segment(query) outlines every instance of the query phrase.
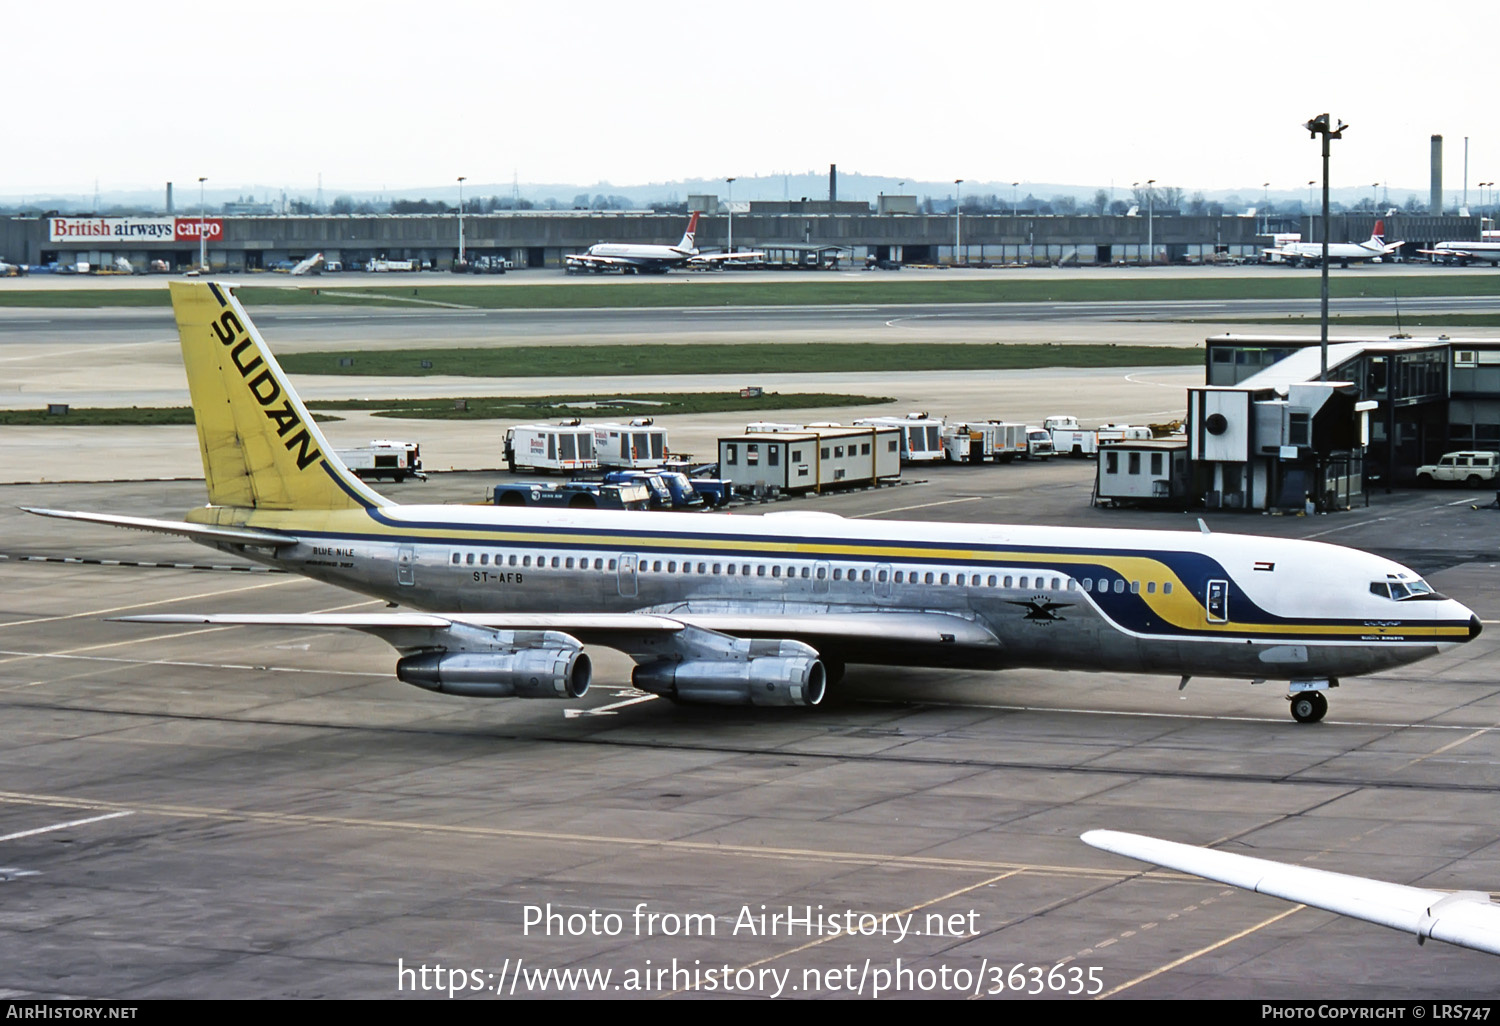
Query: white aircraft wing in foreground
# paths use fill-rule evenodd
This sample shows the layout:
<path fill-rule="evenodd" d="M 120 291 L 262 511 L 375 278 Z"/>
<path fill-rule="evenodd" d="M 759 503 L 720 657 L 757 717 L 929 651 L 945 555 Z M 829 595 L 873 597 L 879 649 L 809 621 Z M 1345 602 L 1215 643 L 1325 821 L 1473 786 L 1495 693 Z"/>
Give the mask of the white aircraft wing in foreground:
<path fill-rule="evenodd" d="M 1464 891 L 1451 892 L 1393 883 L 1272 861 L 1139 835 L 1108 830 L 1090 830 L 1081 839 L 1097 848 L 1234 886 L 1375 923 L 1415 935 L 1420 945 L 1429 937 L 1455 945 L 1500 955 L 1500 908 L 1486 892 Z"/>

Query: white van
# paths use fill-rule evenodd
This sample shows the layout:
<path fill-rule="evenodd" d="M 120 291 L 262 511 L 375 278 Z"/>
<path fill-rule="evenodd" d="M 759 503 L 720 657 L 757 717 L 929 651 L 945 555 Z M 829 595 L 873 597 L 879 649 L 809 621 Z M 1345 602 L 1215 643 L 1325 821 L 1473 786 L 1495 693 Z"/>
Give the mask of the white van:
<path fill-rule="evenodd" d="M 1418 468 L 1417 477 L 1419 483 L 1429 485 L 1437 482 L 1460 483 L 1476 488 L 1487 482 L 1494 482 L 1500 473 L 1500 453 L 1485 451 L 1460 451 L 1443 455 L 1437 464 L 1422 465 Z"/>

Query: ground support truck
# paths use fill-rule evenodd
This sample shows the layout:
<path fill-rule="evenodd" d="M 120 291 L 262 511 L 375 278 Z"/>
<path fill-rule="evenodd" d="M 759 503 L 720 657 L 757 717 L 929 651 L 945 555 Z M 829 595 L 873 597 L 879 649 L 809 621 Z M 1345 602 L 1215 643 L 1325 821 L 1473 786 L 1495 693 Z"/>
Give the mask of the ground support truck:
<path fill-rule="evenodd" d="M 409 477 L 425 480 L 418 443 L 392 440 L 372 440 L 368 446 L 348 449 L 336 449 L 336 454 L 346 467 L 362 479 L 369 480 L 389 479 L 399 483 Z"/>
<path fill-rule="evenodd" d="M 595 448 L 596 431 L 593 427 L 572 422 L 565 424 L 539 424 L 515 426 L 507 429 L 504 446 L 504 456 L 510 472 L 551 472 L 572 473 L 597 469 L 600 465 Z"/>
<path fill-rule="evenodd" d="M 612 509 L 643 510 L 651 507 L 651 496 L 646 486 L 638 482 L 611 484 L 591 482 L 519 482 L 496 485 L 492 493 L 492 503 L 503 506 L 527 506 L 575 509 Z"/>

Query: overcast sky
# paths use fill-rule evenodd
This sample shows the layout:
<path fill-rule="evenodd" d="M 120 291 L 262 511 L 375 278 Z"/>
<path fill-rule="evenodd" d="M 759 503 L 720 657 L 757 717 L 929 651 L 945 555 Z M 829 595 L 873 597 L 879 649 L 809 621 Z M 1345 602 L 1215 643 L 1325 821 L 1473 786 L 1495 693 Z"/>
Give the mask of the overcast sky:
<path fill-rule="evenodd" d="M 1149 178 L 1188 189 L 1301 190 L 1319 174 L 1318 146 L 1299 125 L 1324 110 L 1353 126 L 1334 146 L 1334 185 L 1390 183 L 1393 199 L 1427 191 L 1430 135 L 1446 136 L 1445 193 L 1463 185 L 1463 137 L 1470 136 L 1470 186 L 1500 176 L 1500 148 L 1483 43 L 1500 18 L 1493 1 L 1265 0 L 1254 5 L 1193 3 L 822 2 L 507 2 L 158 4 L 6 2 L 1 196 L 158 187 L 169 179 L 188 192 L 203 174 L 214 188 L 313 188 L 321 171 L 328 199 L 342 190 L 439 184 L 464 174 L 474 183 L 561 182 L 620 184 L 839 169 L 913 179 L 1130 185 Z"/>

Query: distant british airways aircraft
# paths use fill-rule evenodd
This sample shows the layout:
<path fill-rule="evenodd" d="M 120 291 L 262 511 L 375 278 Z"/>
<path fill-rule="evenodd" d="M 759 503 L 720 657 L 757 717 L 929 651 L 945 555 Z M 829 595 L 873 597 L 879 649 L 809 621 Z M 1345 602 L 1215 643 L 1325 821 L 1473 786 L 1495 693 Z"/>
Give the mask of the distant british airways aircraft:
<path fill-rule="evenodd" d="M 1379 262 L 1385 257 L 1399 250 L 1403 242 L 1388 243 L 1384 241 L 1384 220 L 1377 220 L 1370 239 L 1361 243 L 1329 243 L 1328 248 L 1328 258 L 1330 262 L 1338 262 L 1346 267 L 1350 261 L 1366 261 Z M 1295 241 L 1284 241 L 1280 246 L 1264 250 L 1266 255 L 1279 260 L 1304 266 L 1320 264 L 1323 258 L 1323 244 Z"/>
<path fill-rule="evenodd" d="M 630 273 L 663 273 L 673 267 L 681 266 L 698 253 L 695 242 L 699 213 L 694 211 L 682 239 L 676 246 L 621 243 L 597 243 L 581 254 L 568 255 L 564 260 L 567 270 L 597 271 L 618 270 Z"/>

